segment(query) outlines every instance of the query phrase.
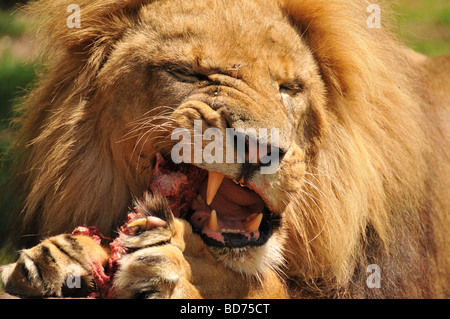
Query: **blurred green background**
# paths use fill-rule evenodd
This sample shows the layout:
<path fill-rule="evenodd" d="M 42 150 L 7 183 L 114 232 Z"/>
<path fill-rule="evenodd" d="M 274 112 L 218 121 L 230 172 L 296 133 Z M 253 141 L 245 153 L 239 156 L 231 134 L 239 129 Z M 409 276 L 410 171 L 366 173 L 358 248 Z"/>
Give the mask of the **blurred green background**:
<path fill-rule="evenodd" d="M 38 62 L 37 57 L 33 49 L 33 37 L 27 33 L 31 22 L 19 14 L 13 14 L 18 1 L 10 0 L 0 0 L 0 154 L 0 185 L 5 184 L 7 161 L 3 155 L 13 137 L 8 120 L 12 115 L 11 110 L 17 98 L 23 95 L 25 89 L 33 79 Z M 407 45 L 416 50 L 429 56 L 436 56 L 450 54 L 450 0 L 399 0 L 391 3 L 396 13 L 396 18 L 399 24 L 400 38 L 404 40 Z M 12 258 L 7 254 L 2 253 L 2 243 L 0 243 L 0 264 Z M 5 209 L 1 205 L 2 194 L 0 194 L 0 225 L 4 223 Z"/>
<path fill-rule="evenodd" d="M 400 0 L 396 1 L 391 1 L 397 17 L 401 39 L 410 47 L 419 52 L 432 57 L 444 55 L 450 55 L 450 0 Z"/>

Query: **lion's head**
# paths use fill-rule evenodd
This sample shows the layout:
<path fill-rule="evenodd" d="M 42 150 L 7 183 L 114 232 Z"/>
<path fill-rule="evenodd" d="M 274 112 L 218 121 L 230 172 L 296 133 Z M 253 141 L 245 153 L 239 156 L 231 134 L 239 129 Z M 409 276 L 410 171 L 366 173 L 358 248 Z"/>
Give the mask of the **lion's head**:
<path fill-rule="evenodd" d="M 29 108 L 24 115 L 21 139 L 27 145 L 24 220 L 28 231 L 44 235 L 68 231 L 80 224 L 94 224 L 107 233 L 122 223 L 133 197 L 138 197 L 150 186 L 157 165 L 176 173 L 181 165 L 189 180 L 195 182 L 190 199 L 176 217 L 187 218 L 216 256 L 231 268 L 254 275 L 266 264 L 274 268 L 284 265 L 284 271 L 295 280 L 323 278 L 325 282 L 344 283 L 358 272 L 358 266 L 383 251 L 396 252 L 392 242 L 419 227 L 418 208 L 424 189 L 425 147 L 421 113 L 409 77 L 413 73 L 406 50 L 397 45 L 385 27 L 371 30 L 366 23 L 368 1 L 214 1 L 206 0 L 130 1 L 77 1 L 80 7 L 81 28 L 67 28 L 65 5 L 58 1 L 44 0 L 33 6 L 34 12 L 53 12 L 44 25 L 49 71 L 25 103 Z M 189 164 L 175 164 L 172 155 L 180 141 L 172 135 L 180 128 L 191 135 L 192 146 L 183 149 L 182 156 Z M 258 132 L 243 138 L 245 148 L 230 150 L 226 142 L 227 128 L 239 132 Z M 211 150 L 212 141 L 221 142 L 224 147 Z M 275 171 L 264 174 L 263 169 L 275 163 Z M 219 161 L 211 161 L 203 155 L 206 150 Z M 206 140 L 207 128 L 217 135 Z M 407 218 L 409 227 L 399 226 Z M 366 247 L 371 247 L 378 252 L 373 254 Z"/>
<path fill-rule="evenodd" d="M 305 172 L 305 155 L 311 156 L 323 130 L 324 85 L 317 65 L 310 50 L 276 4 L 268 2 L 266 6 L 251 2 L 220 2 L 211 7 L 209 2 L 196 2 L 194 11 L 191 3 L 182 1 L 175 6 L 173 2 L 155 2 L 143 8 L 140 15 L 141 26 L 126 33 L 116 45 L 95 79 L 101 91 L 91 98 L 94 105 L 102 104 L 107 111 L 97 117 L 105 131 L 113 157 L 126 175 L 141 188 L 149 184 L 157 152 L 174 161 L 174 147 L 180 142 L 188 142 L 189 148 L 184 149 L 183 160 L 210 173 L 202 174 L 194 192 L 200 195 L 181 216 L 188 218 L 217 256 L 232 268 L 255 274 L 264 264 L 277 265 L 281 259 L 280 219 L 289 202 L 300 190 Z M 238 136 L 233 146 L 228 139 L 231 128 L 234 133 L 255 131 L 256 159 L 250 163 L 250 147 L 238 149 Z M 276 152 L 280 163 L 271 174 L 264 174 L 264 152 Z M 184 128 L 190 133 L 181 140 L 173 139 L 176 128 Z M 214 138 L 218 142 L 213 159 L 208 159 L 206 153 Z M 267 129 L 265 141 L 261 141 L 260 129 Z M 271 133 L 274 128 L 278 130 L 276 144 Z M 214 132 L 216 136 L 207 138 L 208 132 Z M 304 67 L 294 68 L 301 63 Z"/>

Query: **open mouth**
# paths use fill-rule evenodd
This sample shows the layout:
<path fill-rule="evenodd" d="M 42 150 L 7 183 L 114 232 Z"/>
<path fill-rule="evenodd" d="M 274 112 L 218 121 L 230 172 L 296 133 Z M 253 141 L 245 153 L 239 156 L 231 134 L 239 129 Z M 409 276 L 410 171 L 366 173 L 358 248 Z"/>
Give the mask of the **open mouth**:
<path fill-rule="evenodd" d="M 169 160 L 165 160 L 158 152 L 156 159 L 149 191 L 154 194 L 159 193 L 166 198 L 175 217 L 183 218 L 191 224 L 195 232 L 200 235 L 207 245 L 221 247 L 238 248 L 248 246 L 260 246 L 267 242 L 277 224 L 262 197 L 252 190 L 219 173 L 207 171 L 190 164 L 175 164 Z"/>

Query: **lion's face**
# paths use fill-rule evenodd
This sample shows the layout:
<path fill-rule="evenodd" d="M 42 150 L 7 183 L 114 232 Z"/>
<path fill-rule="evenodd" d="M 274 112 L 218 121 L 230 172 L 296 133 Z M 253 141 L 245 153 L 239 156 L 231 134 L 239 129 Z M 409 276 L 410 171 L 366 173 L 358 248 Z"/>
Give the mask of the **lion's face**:
<path fill-rule="evenodd" d="M 283 212 L 291 199 L 300 192 L 305 163 L 319 137 L 323 87 L 316 64 L 307 46 L 278 8 L 272 5 L 262 6 L 252 3 L 244 4 L 249 7 L 242 11 L 242 2 L 224 4 L 220 2 L 213 8 L 208 1 L 194 3 L 202 9 L 193 9 L 192 2 L 180 1 L 178 7 L 164 2 L 157 2 L 141 9 L 141 27 L 127 32 L 117 45 L 97 77 L 98 92 L 91 103 L 101 109 L 99 127 L 103 137 L 110 143 L 115 159 L 135 181 L 137 195 L 150 184 L 158 152 L 167 160 L 173 161 L 173 148 L 180 141 L 171 134 L 178 128 L 184 128 L 191 133 L 191 141 L 212 127 L 223 136 L 214 138 L 224 147 L 213 150 L 215 161 L 208 160 L 204 154 L 212 146 L 203 134 L 200 144 L 200 158 L 196 153 L 199 144 L 192 145 L 188 162 L 206 172 L 193 176 L 187 175 L 189 179 L 199 178 L 193 198 L 189 198 L 189 208 L 178 214 L 188 220 L 216 255 L 236 269 L 253 272 L 252 266 L 244 265 L 241 258 L 260 259 L 269 250 L 273 256 L 283 239 L 278 234 L 284 225 Z M 237 140 L 230 153 L 227 129 L 249 132 L 254 130 L 258 135 L 244 139 L 246 148 L 239 150 Z M 250 142 L 257 146 L 254 154 L 249 147 Z M 264 168 L 273 169 L 265 173 Z"/>

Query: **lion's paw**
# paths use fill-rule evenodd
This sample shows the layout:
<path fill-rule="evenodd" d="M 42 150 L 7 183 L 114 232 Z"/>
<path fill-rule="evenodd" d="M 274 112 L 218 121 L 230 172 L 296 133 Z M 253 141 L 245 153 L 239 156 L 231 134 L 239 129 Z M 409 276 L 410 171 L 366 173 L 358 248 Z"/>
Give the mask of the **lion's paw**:
<path fill-rule="evenodd" d="M 142 199 L 136 203 L 135 212 L 128 216 L 133 218 L 122 228 L 118 243 L 127 253 L 122 255 L 117 262 L 118 266 L 113 279 L 111 297 L 116 298 L 177 298 L 198 297 L 191 294 L 195 290 L 189 282 L 190 274 L 190 267 L 184 256 L 184 240 L 183 235 L 186 227 L 190 229 L 190 225 L 184 221 L 174 217 L 164 197 L 156 196 L 146 193 Z"/>
<path fill-rule="evenodd" d="M 86 296 L 90 291 L 92 287 L 92 278 L 90 275 L 92 271 L 93 263 L 101 264 L 106 260 L 107 254 L 97 242 L 88 236 L 75 236 L 67 234 L 63 234 L 46 239 L 38 245 L 26 250 L 22 250 L 16 263 L 9 264 L 1 267 L 2 280 L 6 291 L 11 294 L 23 297 L 41 297 Z"/>
<path fill-rule="evenodd" d="M 178 247 L 170 244 L 145 248 L 124 256 L 119 263 L 119 269 L 115 276 L 113 287 L 114 294 L 114 298 L 183 298 L 187 297 L 186 286 L 190 286 L 187 279 L 189 278 L 189 266 L 185 260 L 182 253 Z"/>

